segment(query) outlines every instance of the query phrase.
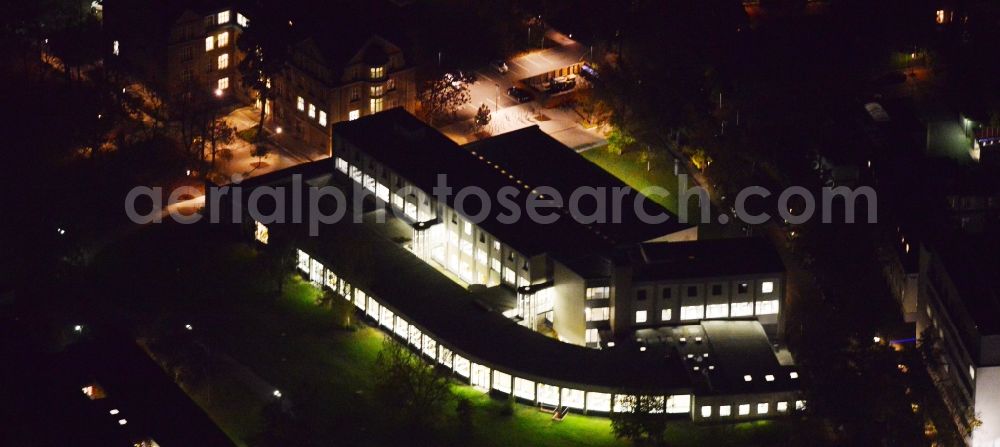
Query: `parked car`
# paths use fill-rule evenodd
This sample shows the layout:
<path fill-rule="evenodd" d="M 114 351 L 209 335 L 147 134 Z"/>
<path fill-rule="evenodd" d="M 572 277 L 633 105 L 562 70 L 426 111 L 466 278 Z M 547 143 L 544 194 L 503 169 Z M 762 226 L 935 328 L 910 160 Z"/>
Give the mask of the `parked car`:
<path fill-rule="evenodd" d="M 514 87 L 510 87 L 506 92 L 507 95 L 519 103 L 523 103 L 528 102 L 532 100 L 532 96 L 528 91 Z"/>
<path fill-rule="evenodd" d="M 547 85 L 546 91 L 550 93 L 556 93 L 571 90 L 576 86 L 576 75 L 569 75 L 567 76 L 553 78 Z"/>
<path fill-rule="evenodd" d="M 509 70 L 508 66 L 505 61 L 501 60 L 495 60 L 490 63 L 491 67 L 495 69 L 498 72 L 502 74 L 508 72 Z"/>

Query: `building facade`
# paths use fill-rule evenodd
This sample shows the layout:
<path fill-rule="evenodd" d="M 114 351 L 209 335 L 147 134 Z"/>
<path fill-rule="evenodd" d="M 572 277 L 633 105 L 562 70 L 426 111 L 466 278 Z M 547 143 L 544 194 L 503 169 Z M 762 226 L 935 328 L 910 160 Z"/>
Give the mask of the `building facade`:
<path fill-rule="evenodd" d="M 995 447 L 1000 445 L 1000 375 L 1000 295 L 992 285 L 994 279 L 986 273 L 997 266 L 995 260 L 980 263 L 981 258 L 954 246 L 932 244 L 920 249 L 920 289 L 918 301 L 917 335 L 926 343 L 928 336 L 936 339 L 937 358 L 930 362 L 929 370 L 957 424 L 968 434 L 967 440 L 972 447 Z"/>
<path fill-rule="evenodd" d="M 576 188 L 591 185 L 611 189 L 628 187 L 533 127 L 461 147 L 398 108 L 369 118 L 336 126 L 333 133 L 334 169 L 388 207 L 411 227 L 413 253 L 455 277 L 463 284 L 505 289 L 517 297 L 504 314 L 529 328 L 547 332 L 568 343 L 598 348 L 643 328 L 691 324 L 709 320 L 757 320 L 770 336 L 781 337 L 781 311 L 784 305 L 784 268 L 773 247 L 761 240 L 686 241 L 692 233 L 686 225 L 644 225 L 634 216 L 622 216 L 621 223 L 581 225 L 568 216 L 547 224 L 537 224 L 526 218 L 504 224 L 497 209 L 488 210 L 473 221 L 480 211 L 454 195 L 443 200 L 430 192 L 442 174 L 456 190 L 464 186 L 479 188 L 494 198 L 499 191 L 523 192 L 514 200 L 521 204 L 541 194 L 542 184 L 568 198 Z M 501 147 L 530 151 L 533 156 L 525 165 L 518 165 L 518 154 L 504 154 Z"/>
<path fill-rule="evenodd" d="M 416 106 L 415 67 L 408 65 L 400 47 L 377 35 L 369 34 L 367 38 L 359 43 L 349 42 L 335 42 L 336 48 L 328 48 L 316 38 L 307 38 L 294 45 L 287 68 L 274 80 L 275 95 L 273 101 L 274 124 L 290 135 L 326 154 L 331 153 L 332 123 L 355 119 L 395 107 L 402 107 L 413 114 Z"/>
<path fill-rule="evenodd" d="M 109 40 L 107 60 L 137 74 L 156 91 L 166 98 L 171 98 L 197 88 L 220 95 L 232 95 L 240 101 L 246 101 L 249 96 L 241 89 L 237 68 L 242 56 L 235 45 L 240 33 L 250 25 L 250 20 L 236 2 L 174 2 L 113 0 L 105 2 L 103 10 L 105 30 Z"/>

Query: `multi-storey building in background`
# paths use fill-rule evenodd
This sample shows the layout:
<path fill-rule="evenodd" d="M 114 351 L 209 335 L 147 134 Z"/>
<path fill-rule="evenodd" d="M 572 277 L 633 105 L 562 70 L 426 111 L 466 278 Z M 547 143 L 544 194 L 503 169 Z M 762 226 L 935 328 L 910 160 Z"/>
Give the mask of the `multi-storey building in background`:
<path fill-rule="evenodd" d="M 107 0 L 103 9 L 105 33 L 110 41 L 110 57 L 121 66 L 137 74 L 147 85 L 168 99 L 195 87 L 221 94 L 232 94 L 244 101 L 250 97 L 240 87 L 237 67 L 242 57 L 237 49 L 236 42 L 241 32 L 250 25 L 250 19 L 235 1 L 211 1 L 205 2 L 147 0 L 143 1 Z"/>

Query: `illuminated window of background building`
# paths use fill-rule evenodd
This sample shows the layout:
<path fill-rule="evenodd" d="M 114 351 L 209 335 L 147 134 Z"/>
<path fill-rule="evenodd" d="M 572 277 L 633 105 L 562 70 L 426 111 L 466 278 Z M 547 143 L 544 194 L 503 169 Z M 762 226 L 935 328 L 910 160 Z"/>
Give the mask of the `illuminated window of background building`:
<path fill-rule="evenodd" d="M 217 15 L 217 24 L 224 24 L 229 22 L 230 20 L 230 11 L 226 10 L 226 11 L 219 12 Z"/>
<path fill-rule="evenodd" d="M 269 232 L 267 227 L 263 224 L 255 221 L 255 239 L 265 245 L 268 243 L 269 236 Z"/>
<path fill-rule="evenodd" d="M 319 111 L 319 124 L 322 126 L 326 127 L 327 125 L 327 113 L 324 111 Z"/>
<path fill-rule="evenodd" d="M 731 306 L 730 317 L 737 317 L 748 316 L 753 315 L 753 302 L 744 302 L 742 303 L 732 303 Z"/>
<path fill-rule="evenodd" d="M 711 305 L 706 305 L 706 318 L 726 318 L 729 314 L 729 304 L 715 304 Z"/>
<path fill-rule="evenodd" d="M 423 334 L 422 338 L 423 348 L 422 348 L 425 355 L 429 356 L 431 358 L 436 360 L 437 346 L 436 341 L 426 334 Z"/>
<path fill-rule="evenodd" d="M 316 110 L 317 112 L 315 105 L 310 103 L 308 106 L 308 114 L 309 118 L 315 118 L 316 116 Z"/>
<path fill-rule="evenodd" d="M 229 37 L 229 35 L 228 30 L 217 35 L 217 46 L 220 48 L 224 47 L 228 45 Z"/>
<path fill-rule="evenodd" d="M 758 403 L 757 406 L 757 414 L 767 414 L 769 410 L 769 404 L 767 403 Z"/>
<path fill-rule="evenodd" d="M 537 391 L 537 398 L 539 402 L 548 405 L 559 405 L 559 399 L 560 395 L 558 387 L 546 384 L 538 384 Z"/>
<path fill-rule="evenodd" d="M 375 97 L 382 96 L 384 92 L 384 86 L 380 85 L 372 85 L 370 88 L 370 96 Z"/>
<path fill-rule="evenodd" d="M 470 379 L 473 387 L 483 390 L 488 390 L 490 387 L 490 368 L 476 363 L 472 363 L 471 368 L 471 375 Z"/>
<path fill-rule="evenodd" d="M 209 36 L 205 38 L 205 52 L 210 51 L 214 49 L 214 36 Z"/>
<path fill-rule="evenodd" d="M 383 98 L 370 98 L 370 109 L 371 113 L 377 113 L 382 111 L 383 107 Z"/>
<path fill-rule="evenodd" d="M 727 405 L 724 405 L 719 407 L 719 416 L 724 417 L 730 416 L 731 414 L 731 406 Z"/>
<path fill-rule="evenodd" d="M 610 287 L 591 287 L 586 289 L 586 299 L 605 299 L 609 298 L 610 292 Z"/>
<path fill-rule="evenodd" d="M 453 352 L 443 346 L 439 346 L 438 362 L 448 368 L 452 368 L 453 356 Z"/>
<path fill-rule="evenodd" d="M 704 316 L 704 306 L 700 305 L 694 306 L 681 306 L 680 319 L 683 320 L 691 320 L 702 319 Z"/>
<path fill-rule="evenodd" d="M 756 313 L 758 315 L 778 314 L 778 300 L 768 300 L 766 301 L 761 301 L 757 302 Z"/>
<path fill-rule="evenodd" d="M 572 408 L 580 409 L 584 409 L 585 405 L 585 395 L 582 390 L 578 390 L 566 388 L 561 388 L 562 398 L 561 405 Z"/>
<path fill-rule="evenodd" d="M 585 330 L 585 343 L 596 343 L 600 342 L 599 331 L 595 328 L 590 328 Z"/>
<path fill-rule="evenodd" d="M 742 404 L 738 406 L 738 414 L 742 416 L 745 415 L 749 415 L 750 411 L 750 405 L 748 404 Z"/>
<path fill-rule="evenodd" d="M 303 97 L 299 96 L 298 95 L 296 102 L 296 106 L 299 111 L 304 111 L 305 109 L 305 102 Z"/>
<path fill-rule="evenodd" d="M 672 320 L 672 309 L 662 309 L 661 312 L 661 321 L 668 321 Z"/>
<path fill-rule="evenodd" d="M 302 250 L 297 250 L 297 265 L 298 269 L 304 272 L 308 273 L 309 271 L 310 260 L 310 256 Z"/>
<path fill-rule="evenodd" d="M 217 89 L 221 90 L 225 90 L 229 88 L 229 78 L 227 77 L 222 77 L 224 78 L 220 78 L 217 82 Z"/>
<path fill-rule="evenodd" d="M 358 110 L 351 110 L 349 113 L 349 120 L 352 121 L 358 119 L 360 116 L 360 111 Z"/>
<path fill-rule="evenodd" d="M 606 413 L 611 411 L 611 394 L 605 393 L 588 392 L 586 395 L 586 409 L 589 411 L 594 411 Z"/>
<path fill-rule="evenodd" d="M 220 54 L 217 58 L 217 68 L 218 70 L 222 70 L 228 68 L 229 62 L 229 55 L 226 53 L 222 53 L 224 54 Z"/>
<path fill-rule="evenodd" d="M 610 316 L 610 307 L 599 307 L 597 308 L 585 308 L 585 317 L 586 321 L 605 321 L 609 320 Z"/>
<path fill-rule="evenodd" d="M 249 25 L 249 19 L 240 13 L 237 13 L 237 24 L 246 29 Z"/>
<path fill-rule="evenodd" d="M 766 281 L 762 283 L 761 288 L 761 292 L 765 294 L 774 292 L 774 283 L 771 281 Z"/>
<path fill-rule="evenodd" d="M 509 394 L 511 393 L 511 376 L 508 374 L 494 369 L 493 374 L 493 381 L 492 388 L 501 392 Z"/>
<path fill-rule="evenodd" d="M 383 76 L 384 78 L 385 70 L 384 66 L 379 66 L 375 67 L 371 67 L 370 70 L 370 78 L 373 79 L 381 79 Z"/>
<path fill-rule="evenodd" d="M 645 323 L 647 320 L 647 311 L 643 310 L 640 310 L 635 312 L 635 322 L 638 323 Z"/>
<path fill-rule="evenodd" d="M 710 406 L 702 406 L 701 409 L 701 417 L 706 418 L 708 418 L 712 416 L 712 407 Z"/>
<path fill-rule="evenodd" d="M 788 406 L 787 402 L 778 402 L 776 405 L 776 410 L 779 412 L 786 412 L 788 408 Z"/>

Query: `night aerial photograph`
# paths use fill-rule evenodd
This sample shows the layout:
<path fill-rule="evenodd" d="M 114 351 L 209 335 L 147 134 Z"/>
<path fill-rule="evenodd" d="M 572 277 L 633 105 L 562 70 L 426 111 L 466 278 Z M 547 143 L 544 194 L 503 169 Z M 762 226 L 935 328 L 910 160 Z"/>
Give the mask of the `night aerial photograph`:
<path fill-rule="evenodd" d="M 4 102 L 0 255 L 0 447 L 264 447 L 365 446 L 608 447 L 1000 447 L 1000 0 L 5 0 L 0 26 L 0 101 Z"/>

